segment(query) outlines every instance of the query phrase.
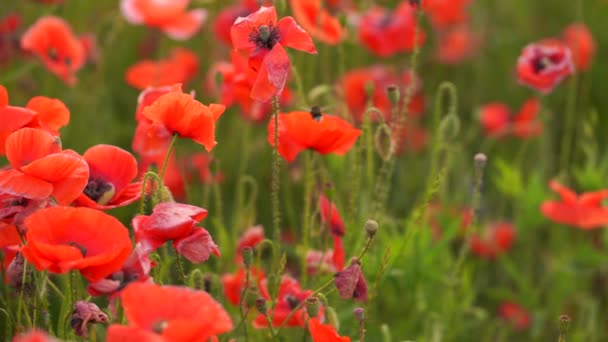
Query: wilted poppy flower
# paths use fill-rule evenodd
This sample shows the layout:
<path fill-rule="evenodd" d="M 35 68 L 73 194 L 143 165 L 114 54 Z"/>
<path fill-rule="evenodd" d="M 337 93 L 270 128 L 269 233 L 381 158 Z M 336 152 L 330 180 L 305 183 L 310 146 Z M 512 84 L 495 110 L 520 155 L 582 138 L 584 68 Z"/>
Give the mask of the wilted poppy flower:
<path fill-rule="evenodd" d="M 474 55 L 477 51 L 479 43 L 479 37 L 466 25 L 459 25 L 459 26 L 442 30 L 438 32 L 437 58 L 439 62 L 446 64 L 456 64 L 461 62 Z"/>
<path fill-rule="evenodd" d="M 481 237 L 479 234 L 473 234 L 470 239 L 469 246 L 473 253 L 480 257 L 491 259 L 493 259 L 499 255 L 507 252 L 511 247 L 514 241 L 516 233 L 515 229 L 512 224 L 504 222 L 492 224 L 487 226 Z"/>
<path fill-rule="evenodd" d="M 575 71 L 570 48 L 565 44 L 556 40 L 546 40 L 527 45 L 523 50 L 517 61 L 517 71 L 518 79 L 520 83 L 546 94 L 550 92 L 566 77 Z"/>
<path fill-rule="evenodd" d="M 356 261 L 342 271 L 338 272 L 334 275 L 335 283 L 341 298 L 346 299 L 352 299 L 364 302 L 367 298 L 367 288 L 366 281 L 358 261 Z"/>
<path fill-rule="evenodd" d="M 342 337 L 338 334 L 333 326 L 329 324 L 323 324 L 316 318 L 311 318 L 308 322 L 308 329 L 313 341 L 314 342 L 349 342 L 351 341 L 350 337 Z"/>
<path fill-rule="evenodd" d="M 498 312 L 500 317 L 513 325 L 516 330 L 523 330 L 527 329 L 530 325 L 532 320 L 530 314 L 520 305 L 514 302 L 505 302 L 500 305 Z"/>
<path fill-rule="evenodd" d="M 574 23 L 565 28 L 562 34 L 563 40 L 570 49 L 572 53 L 572 58 L 577 71 L 585 72 L 589 69 L 596 52 L 596 43 L 591 33 L 584 23 Z"/>
<path fill-rule="evenodd" d="M 329 200 L 325 195 L 321 194 L 319 198 L 319 206 L 321 213 L 321 218 L 323 223 L 329 223 L 329 227 L 332 234 L 340 236 L 344 236 L 345 230 L 343 221 L 339 212 L 336 207 L 334 203 L 329 201 Z"/>
<path fill-rule="evenodd" d="M 70 322 L 71 327 L 73 328 L 77 336 L 88 338 L 88 325 L 95 323 L 109 323 L 109 318 L 95 303 L 79 300 L 74 304 L 74 308 Z"/>
<path fill-rule="evenodd" d="M 95 282 L 120 269 L 124 262 L 128 257 L 132 249 L 127 228 L 114 217 L 97 210 L 89 208 L 59 207 L 50 207 L 35 212 L 25 220 L 26 231 L 26 243 L 22 250 L 23 256 L 39 270 L 47 270 L 54 273 L 65 273 L 71 270 L 78 270 L 89 282 Z"/>
<path fill-rule="evenodd" d="M 602 190 L 584 193 L 579 196 L 571 190 L 562 185 L 556 181 L 551 181 L 548 186 L 560 195 L 562 201 L 546 201 L 541 204 L 541 212 L 544 216 L 557 223 L 569 225 L 585 230 L 600 228 L 608 224 L 608 206 L 602 206 L 602 201 L 608 198 L 608 190 Z"/>
<path fill-rule="evenodd" d="M 248 66 L 247 58 L 235 51 L 231 51 L 231 63 L 225 62 L 220 62 L 213 64 L 208 73 L 205 90 L 218 94 L 222 103 L 226 106 L 231 106 L 236 103 L 239 107 L 243 117 L 254 122 L 265 122 L 272 111 L 272 104 L 269 102 L 263 102 L 253 99 L 250 95 L 258 74 Z M 289 88 L 285 87 L 279 96 L 279 102 L 280 106 L 288 105 L 292 100 L 292 93 Z M 218 78 L 221 78 L 221 84 L 217 84 Z"/>
<path fill-rule="evenodd" d="M 141 182 L 130 183 L 136 176 L 138 172 L 137 162 L 133 156 L 128 152 L 116 146 L 101 144 L 92 147 L 85 152 L 83 156 L 89 167 L 89 180 L 82 194 L 78 197 L 77 202 L 79 206 L 85 206 L 103 210 L 127 205 L 139 200 L 141 193 Z"/>
<path fill-rule="evenodd" d="M 73 33 L 68 24 L 63 19 L 52 16 L 45 16 L 37 20 L 24 34 L 21 39 L 21 47 L 25 50 L 33 53 L 42 60 L 45 65 L 50 71 L 58 76 L 69 85 L 74 85 L 77 80 L 74 74 L 84 65 L 85 59 L 85 52 L 81 43 Z"/>
<path fill-rule="evenodd" d="M 259 10 L 245 17 L 239 17 L 234 23 L 231 29 L 232 44 L 235 49 L 249 56 L 249 67 L 255 70 L 258 74 L 251 92 L 251 98 L 265 103 L 281 93 L 285 85 L 290 68 L 290 60 L 283 46 L 313 54 L 317 52 L 311 37 L 299 26 L 292 17 L 285 17 L 278 21 L 274 6 L 267 7 L 261 6 Z"/>
<path fill-rule="evenodd" d="M 153 283 L 152 279 L 149 275 L 150 270 L 154 265 L 140 243 L 137 243 L 131 254 L 124 263 L 121 269 L 111 274 L 105 278 L 93 283 L 90 283 L 87 288 L 88 293 L 94 296 L 100 296 L 108 294 L 112 297 L 119 293 L 122 289 L 132 282 L 138 282 Z"/>
<path fill-rule="evenodd" d="M 172 134 L 177 134 L 183 138 L 189 138 L 204 146 L 210 152 L 217 143 L 215 140 L 215 123 L 224 112 L 225 106 L 218 104 L 211 104 L 207 106 L 195 100 L 193 96 L 189 94 L 181 93 L 181 91 L 172 91 L 161 96 L 149 106 L 143 109 L 143 116 L 149 119 L 155 123 L 163 126 Z"/>
<path fill-rule="evenodd" d="M 375 6 L 368 10 L 360 20 L 358 28 L 359 39 L 364 46 L 373 53 L 381 57 L 388 57 L 400 52 L 412 51 L 416 45 L 419 47 L 425 42 L 425 34 L 419 27 L 416 40 L 416 30 L 417 22 L 415 12 L 415 8 L 407 1 L 402 1 L 394 11 L 381 7 Z"/>
<path fill-rule="evenodd" d="M 138 25 L 142 24 L 157 28 L 166 34 L 171 38 L 177 40 L 186 40 L 191 38 L 200 28 L 206 19 L 208 14 L 205 9 L 197 9 L 186 11 L 190 0 L 177 0 L 167 1 L 145 0 L 121 0 L 120 4 L 121 12 L 127 21 L 132 24 Z"/>
<path fill-rule="evenodd" d="M 517 114 L 511 117 L 510 110 L 507 106 L 501 103 L 490 103 L 485 105 L 480 108 L 480 122 L 485 131 L 488 136 L 499 137 L 503 137 L 512 135 L 519 138 L 528 138 L 536 136 L 542 133 L 543 128 L 541 122 L 536 119 L 540 111 L 540 101 L 536 98 L 529 98 L 522 106 Z"/>
<path fill-rule="evenodd" d="M 199 222 L 207 216 L 207 210 L 202 208 L 190 205 L 171 202 L 164 202 L 155 206 L 151 215 L 138 215 L 132 219 L 132 224 L 137 241 L 142 243 L 142 247 L 145 253 L 155 250 L 164 244 L 167 240 L 173 240 L 173 244 L 177 252 L 193 263 L 199 263 L 207 260 L 211 254 L 219 256 L 220 252 L 217 246 L 213 241 L 209 233 L 203 228 L 196 227 Z"/>
<path fill-rule="evenodd" d="M 443 28 L 447 26 L 451 26 L 468 21 L 468 17 L 466 11 L 468 6 L 473 0 L 425 0 L 421 2 L 422 8 L 429 16 L 433 25 L 438 28 Z"/>
<path fill-rule="evenodd" d="M 166 59 L 157 60 L 142 60 L 131 66 L 127 70 L 125 74 L 125 81 L 130 85 L 138 89 L 145 89 L 148 87 L 155 87 L 168 86 L 181 83 L 186 84 L 198 73 L 199 67 L 199 62 L 197 56 L 191 51 L 185 48 L 174 48 Z"/>
<path fill-rule="evenodd" d="M 242 252 L 244 248 L 248 247 L 253 249 L 257 247 L 258 244 L 262 242 L 265 238 L 264 231 L 264 227 L 261 225 L 257 225 L 250 227 L 244 231 L 237 243 L 237 248 L 236 250 L 237 254 L 236 259 L 237 257 L 237 262 L 242 263 Z"/>
<path fill-rule="evenodd" d="M 312 149 L 323 155 L 331 153 L 342 155 L 349 151 L 361 133 L 361 130 L 354 128 L 346 121 L 336 116 L 328 114 L 322 114 L 316 106 L 311 112 L 298 111 L 279 115 L 278 121 L 279 125 L 278 130 L 279 134 L 278 141 L 278 151 L 288 162 L 292 162 L 300 152 L 306 149 Z M 268 141 L 270 145 L 274 147 L 274 131 L 275 129 L 274 120 L 270 120 L 268 126 Z"/>
<path fill-rule="evenodd" d="M 323 6 L 322 0 L 290 0 L 291 7 L 295 18 L 312 37 L 324 43 L 332 45 L 338 44 L 346 35 L 345 31 L 341 26 L 339 20 L 331 14 L 327 8 Z"/>
<path fill-rule="evenodd" d="M 107 342 L 130 341 L 171 341 L 175 342 L 198 341 L 208 341 L 210 337 L 230 331 L 233 327 L 232 320 L 223 307 L 204 291 L 197 291 L 186 287 L 168 286 L 160 286 L 152 284 L 132 283 L 121 294 L 122 305 L 129 325 L 125 326 L 112 324 L 107 331 Z"/>
<path fill-rule="evenodd" d="M 238 4 L 222 8 L 216 16 L 214 24 L 214 31 L 218 40 L 229 45 L 232 43 L 231 34 L 231 28 L 238 17 L 245 17 L 259 9 L 260 4 L 260 0 L 241 0 Z"/>
<path fill-rule="evenodd" d="M 5 155 L 5 143 L 6 137 L 15 131 L 21 128 L 26 127 L 38 128 L 46 131 L 54 135 L 59 135 L 59 129 L 68 124 L 70 116 L 70 112 L 62 101 L 42 96 L 37 96 L 30 99 L 25 107 L 9 106 L 8 95 L 5 87 L 0 84 L 0 121 L 2 124 L 0 127 L 0 155 Z"/>
<path fill-rule="evenodd" d="M 398 110 L 402 111 L 405 99 L 405 91 L 412 81 L 414 82 L 413 86 L 413 96 L 410 100 L 407 109 L 408 118 L 415 118 L 420 116 L 424 111 L 425 101 L 420 79 L 412 74 L 412 72 L 408 70 L 403 73 L 401 77 L 392 69 L 379 65 L 375 65 L 370 67 L 350 70 L 345 74 L 339 84 L 343 90 L 344 97 L 350 113 L 357 122 L 362 122 L 364 114 L 368 107 L 370 102 L 372 106 L 378 108 L 383 114 L 385 121 L 390 122 L 392 119 L 392 112 L 393 106 L 387 94 L 387 90 L 388 86 L 397 85 L 402 95 Z M 371 113 L 373 120 L 378 119 L 375 113 Z"/>
<path fill-rule="evenodd" d="M 305 306 L 303 304 L 300 309 L 291 316 L 287 322 L 285 321 L 290 313 L 294 309 L 303 301 L 312 295 L 314 291 L 310 290 L 302 290 L 298 281 L 290 277 L 285 275 L 281 279 L 277 301 L 271 316 L 273 326 L 280 326 L 284 323 L 288 327 L 304 327 L 307 315 Z M 253 323 L 254 327 L 268 327 L 268 319 L 260 313 L 255 319 Z M 262 295 L 267 299 L 271 299 L 266 291 L 262 291 Z M 322 309 L 318 316 L 321 320 L 324 314 Z M 265 279 L 263 283 L 268 282 Z M 263 286 L 262 290 L 266 289 Z"/>
<path fill-rule="evenodd" d="M 234 305 L 239 305 L 244 288 L 245 290 L 246 280 L 246 268 L 240 268 L 233 274 L 226 274 L 222 275 L 221 279 L 224 291 L 224 295 L 229 302 Z M 250 267 L 250 278 L 251 284 L 248 285 L 256 284 L 259 289 L 261 289 L 263 285 L 262 281 L 266 278 L 264 271 L 255 267 Z"/>
<path fill-rule="evenodd" d="M 89 177 L 89 170 L 85 159 L 72 150 L 62 150 L 59 139 L 42 130 L 33 128 L 23 128 L 9 135 L 6 141 L 6 156 L 12 168 L 0 170 L 0 192 L 23 198 L 40 200 L 52 197 L 60 205 L 68 204 L 78 197 L 85 187 Z"/>

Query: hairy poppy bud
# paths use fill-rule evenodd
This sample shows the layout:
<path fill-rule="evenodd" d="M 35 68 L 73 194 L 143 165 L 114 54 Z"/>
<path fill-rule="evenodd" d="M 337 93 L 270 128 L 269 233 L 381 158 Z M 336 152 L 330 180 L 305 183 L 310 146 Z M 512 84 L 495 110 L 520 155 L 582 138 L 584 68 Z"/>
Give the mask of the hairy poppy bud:
<path fill-rule="evenodd" d="M 353 314 L 356 320 L 360 322 L 364 320 L 365 318 L 364 308 L 360 307 L 358 307 L 353 310 Z"/>
<path fill-rule="evenodd" d="M 458 116 L 454 113 L 450 113 L 442 119 L 439 128 L 439 135 L 442 142 L 446 143 L 450 143 L 454 141 L 459 134 L 460 126 L 460 121 Z"/>
<path fill-rule="evenodd" d="M 306 301 L 306 308 L 308 315 L 312 318 L 313 318 L 317 317 L 320 309 L 321 303 L 321 302 L 318 297 L 312 296 L 314 297 L 309 297 Z"/>
<path fill-rule="evenodd" d="M 364 227 L 365 227 L 365 231 L 367 235 L 370 239 L 374 237 L 378 230 L 378 224 L 375 220 L 371 219 L 367 220 Z"/>
<path fill-rule="evenodd" d="M 338 331 L 340 327 L 340 322 L 337 314 L 333 307 L 327 306 L 325 308 L 325 313 L 328 323 L 332 326 L 333 326 L 336 331 Z"/>
<path fill-rule="evenodd" d="M 386 90 L 388 98 L 393 106 L 397 106 L 399 104 L 400 98 L 400 94 L 399 89 L 395 84 L 387 86 Z"/>
<path fill-rule="evenodd" d="M 391 157 L 393 153 L 394 149 L 394 144 L 392 134 L 388 126 L 383 123 L 377 129 L 374 136 L 374 141 L 376 150 L 381 158 L 385 161 L 388 161 Z"/>
<path fill-rule="evenodd" d="M 559 329 L 560 335 L 564 336 L 567 334 L 569 327 L 570 321 L 570 317 L 567 315 L 560 315 L 559 318 Z"/>
<path fill-rule="evenodd" d="M 253 261 L 253 250 L 251 247 L 247 246 L 242 249 L 242 251 L 243 261 L 246 268 L 249 268 L 251 265 Z"/>

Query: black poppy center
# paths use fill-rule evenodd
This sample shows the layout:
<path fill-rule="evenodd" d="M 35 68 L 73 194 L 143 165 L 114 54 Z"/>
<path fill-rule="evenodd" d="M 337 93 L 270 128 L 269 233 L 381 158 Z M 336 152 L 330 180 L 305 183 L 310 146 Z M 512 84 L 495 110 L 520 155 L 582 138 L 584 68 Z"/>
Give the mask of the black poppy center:
<path fill-rule="evenodd" d="M 96 178 L 90 178 L 83 192 L 91 199 L 97 203 L 104 195 L 113 190 L 113 185 L 100 179 Z"/>
<path fill-rule="evenodd" d="M 280 32 L 278 27 L 271 23 L 268 25 L 263 25 L 259 26 L 257 30 L 252 30 L 249 36 L 249 41 L 254 43 L 258 48 L 272 49 L 276 43 L 278 43 L 280 39 Z"/>
<path fill-rule="evenodd" d="M 534 72 L 538 74 L 539 73 L 543 71 L 549 67 L 553 64 L 552 60 L 549 57 L 540 55 L 541 56 L 536 56 L 532 61 L 532 65 Z"/>
<path fill-rule="evenodd" d="M 285 298 L 288 304 L 290 309 L 293 310 L 300 304 L 300 300 L 295 297 L 291 295 L 287 295 Z"/>

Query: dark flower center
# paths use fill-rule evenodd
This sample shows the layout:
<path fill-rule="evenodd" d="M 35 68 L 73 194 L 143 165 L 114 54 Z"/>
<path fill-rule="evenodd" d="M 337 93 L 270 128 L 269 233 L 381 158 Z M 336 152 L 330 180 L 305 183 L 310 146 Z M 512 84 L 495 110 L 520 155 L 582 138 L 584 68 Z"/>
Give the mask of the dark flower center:
<path fill-rule="evenodd" d="M 90 178 L 83 192 L 88 197 L 92 200 L 99 204 L 104 205 L 108 203 L 114 195 L 115 191 L 114 186 L 110 183 L 106 182 L 101 179 L 97 178 Z"/>
<path fill-rule="evenodd" d="M 151 328 L 152 328 L 152 331 L 158 334 L 162 334 L 164 330 L 168 327 L 169 323 L 169 322 L 165 320 L 161 320 L 154 323 Z"/>
<path fill-rule="evenodd" d="M 278 28 L 271 23 L 268 25 L 262 25 L 256 30 L 252 30 L 249 36 L 249 41 L 254 43 L 258 48 L 271 49 L 273 48 L 275 44 L 279 42 L 280 38 L 280 32 Z"/>
<path fill-rule="evenodd" d="M 300 303 L 300 300 L 295 297 L 291 295 L 287 295 L 285 298 L 291 310 L 295 309 Z"/>
<path fill-rule="evenodd" d="M 77 248 L 81 253 L 83 257 L 86 257 L 87 250 L 84 246 L 79 243 L 72 241 L 67 244 L 68 245 Z"/>
<path fill-rule="evenodd" d="M 317 106 L 313 106 L 310 111 L 310 113 L 312 117 L 315 121 L 320 122 L 322 118 L 322 114 L 320 108 Z"/>
<path fill-rule="evenodd" d="M 48 51 L 48 57 L 52 60 L 56 62 L 59 60 L 57 51 L 54 47 L 50 47 Z"/>

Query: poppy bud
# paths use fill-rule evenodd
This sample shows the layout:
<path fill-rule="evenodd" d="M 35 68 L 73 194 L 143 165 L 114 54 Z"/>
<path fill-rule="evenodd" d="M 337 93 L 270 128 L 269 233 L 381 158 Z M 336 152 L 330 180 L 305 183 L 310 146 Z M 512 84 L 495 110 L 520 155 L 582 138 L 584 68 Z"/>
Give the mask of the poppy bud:
<path fill-rule="evenodd" d="M 559 329 L 560 335 L 564 336 L 567 334 L 569 327 L 570 321 L 570 317 L 567 315 L 560 315 L 559 318 Z"/>
<path fill-rule="evenodd" d="M 160 203 L 169 202 L 175 202 L 175 201 L 170 190 L 167 186 L 163 185 L 162 185 L 159 190 Z"/>
<path fill-rule="evenodd" d="M 485 154 L 481 153 L 477 153 L 474 157 L 475 168 L 476 167 L 478 169 L 483 169 L 485 166 L 487 162 L 487 157 Z"/>
<path fill-rule="evenodd" d="M 99 308 L 96 304 L 84 301 L 77 301 L 74 305 L 74 309 L 72 315 L 70 323 L 71 327 L 75 330 L 76 335 L 86 338 L 88 334 L 88 323 L 107 323 L 109 320 L 108 316 Z"/>
<path fill-rule="evenodd" d="M 257 287 L 253 286 L 250 286 L 247 291 L 245 300 L 247 305 L 247 307 L 253 307 L 257 305 L 256 301 L 258 300 L 259 295 Z"/>
<path fill-rule="evenodd" d="M 306 308 L 308 315 L 312 318 L 313 318 L 317 317 L 320 309 L 321 303 L 321 302 L 318 297 L 313 296 L 306 299 Z"/>
<path fill-rule="evenodd" d="M 458 116 L 454 113 L 450 113 L 443 118 L 440 124 L 439 129 L 439 135 L 442 142 L 446 143 L 450 143 L 455 140 L 459 133 L 460 127 L 460 121 Z"/>
<path fill-rule="evenodd" d="M 325 314 L 329 324 L 334 327 L 335 330 L 338 331 L 340 326 L 340 324 L 338 316 L 336 312 L 333 308 L 334 307 L 326 306 L 325 310 Z"/>
<path fill-rule="evenodd" d="M 383 123 L 377 129 L 375 133 L 374 139 L 375 145 L 376 150 L 381 158 L 385 161 L 388 161 L 391 157 L 393 153 L 393 141 L 392 134 L 389 129 L 387 125 Z"/>
<path fill-rule="evenodd" d="M 364 227 L 365 227 L 365 231 L 369 239 L 373 238 L 376 234 L 378 230 L 378 224 L 375 220 L 371 219 L 370 219 L 368 220 L 367 220 Z"/>
<path fill-rule="evenodd" d="M 366 94 L 368 98 L 371 98 L 373 95 L 375 86 L 373 81 L 367 81 L 364 85 L 364 89 Z"/>
<path fill-rule="evenodd" d="M 255 302 L 255 306 L 260 313 L 264 315 L 267 315 L 267 308 L 266 299 L 265 299 L 262 297 L 258 297 Z"/>
<path fill-rule="evenodd" d="M 247 246 L 242 249 L 242 251 L 243 261 L 246 268 L 249 268 L 251 265 L 253 261 L 253 250 L 251 247 Z"/>
<path fill-rule="evenodd" d="M 400 94 L 399 89 L 396 85 L 392 84 L 392 85 L 387 86 L 386 90 L 388 98 L 393 106 L 397 106 L 399 104 L 400 98 Z"/>
<path fill-rule="evenodd" d="M 354 316 L 356 320 L 360 322 L 363 321 L 364 321 L 365 317 L 364 308 L 360 307 L 356 307 L 353 311 Z"/>
<path fill-rule="evenodd" d="M 9 265 L 7 269 L 6 274 L 7 281 L 9 286 L 15 288 L 19 290 L 26 288 L 27 280 L 25 285 L 23 282 L 24 264 L 24 258 L 21 253 L 17 253 Z"/>

